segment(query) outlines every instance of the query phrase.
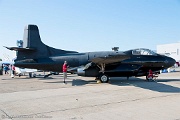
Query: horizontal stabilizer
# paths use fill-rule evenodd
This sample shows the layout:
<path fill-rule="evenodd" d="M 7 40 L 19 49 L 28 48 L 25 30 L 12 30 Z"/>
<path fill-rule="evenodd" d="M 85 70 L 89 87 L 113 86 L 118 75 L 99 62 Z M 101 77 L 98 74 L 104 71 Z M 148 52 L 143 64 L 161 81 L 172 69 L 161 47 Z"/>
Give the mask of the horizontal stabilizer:
<path fill-rule="evenodd" d="M 14 47 L 9 47 L 3 46 L 6 48 L 10 50 L 19 51 L 36 51 L 36 49 L 32 48 L 26 48 Z"/>

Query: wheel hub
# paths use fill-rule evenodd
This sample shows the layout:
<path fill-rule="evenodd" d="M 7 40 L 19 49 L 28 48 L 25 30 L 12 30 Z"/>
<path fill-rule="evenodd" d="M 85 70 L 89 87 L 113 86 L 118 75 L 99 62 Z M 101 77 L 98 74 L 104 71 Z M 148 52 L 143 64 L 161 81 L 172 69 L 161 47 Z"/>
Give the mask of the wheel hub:
<path fill-rule="evenodd" d="M 104 74 L 101 78 L 102 81 L 105 82 L 108 80 L 107 76 L 105 75 Z"/>

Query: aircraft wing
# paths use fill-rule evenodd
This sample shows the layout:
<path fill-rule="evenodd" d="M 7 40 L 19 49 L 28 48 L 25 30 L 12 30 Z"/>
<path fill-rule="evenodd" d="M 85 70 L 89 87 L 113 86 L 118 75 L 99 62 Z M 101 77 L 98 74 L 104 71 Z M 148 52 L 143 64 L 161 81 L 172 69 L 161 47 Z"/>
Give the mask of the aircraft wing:
<path fill-rule="evenodd" d="M 99 64 L 104 63 L 105 64 L 109 64 L 113 63 L 120 62 L 122 61 L 130 58 L 130 56 L 126 55 L 114 55 L 112 56 L 98 57 L 91 60 L 93 63 Z"/>

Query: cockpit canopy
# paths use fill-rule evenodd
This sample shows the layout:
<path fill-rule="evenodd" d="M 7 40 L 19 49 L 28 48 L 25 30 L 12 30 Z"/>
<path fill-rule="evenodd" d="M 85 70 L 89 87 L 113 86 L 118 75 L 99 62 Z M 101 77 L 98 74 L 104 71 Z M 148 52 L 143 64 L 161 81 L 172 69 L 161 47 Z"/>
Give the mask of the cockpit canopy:
<path fill-rule="evenodd" d="M 140 48 L 141 49 L 136 49 L 132 50 L 132 55 L 158 55 L 156 53 L 148 49 Z"/>

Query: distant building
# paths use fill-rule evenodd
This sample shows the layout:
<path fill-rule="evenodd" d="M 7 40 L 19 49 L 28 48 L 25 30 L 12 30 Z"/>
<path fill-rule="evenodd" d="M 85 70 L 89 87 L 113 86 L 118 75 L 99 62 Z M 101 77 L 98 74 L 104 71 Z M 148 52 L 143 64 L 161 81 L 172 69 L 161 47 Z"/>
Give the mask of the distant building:
<path fill-rule="evenodd" d="M 180 62 L 180 43 L 173 43 L 169 44 L 157 45 L 157 53 L 159 54 L 163 54 L 173 58 L 178 62 Z"/>

